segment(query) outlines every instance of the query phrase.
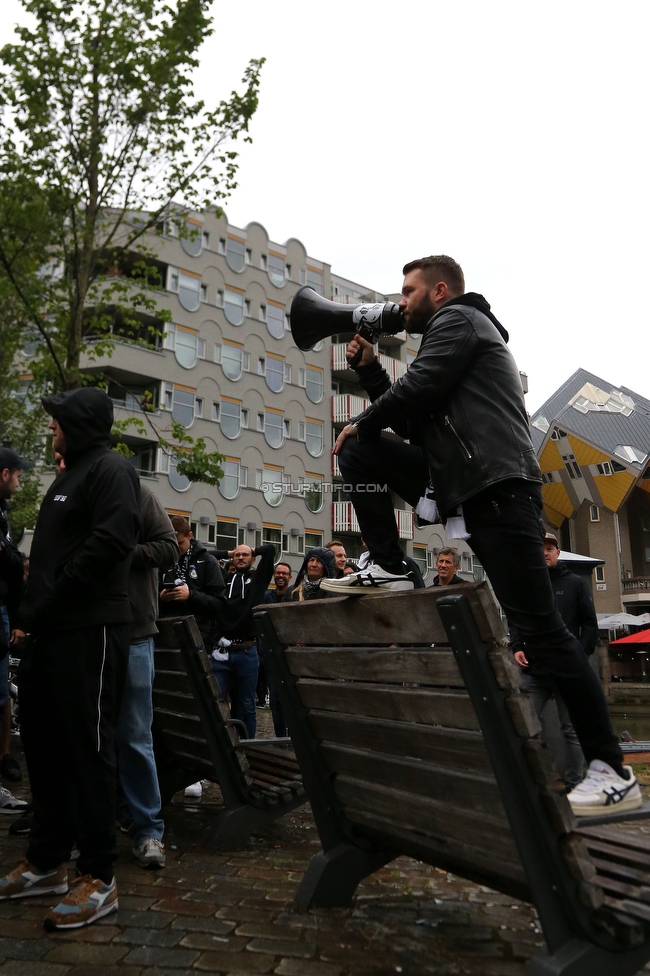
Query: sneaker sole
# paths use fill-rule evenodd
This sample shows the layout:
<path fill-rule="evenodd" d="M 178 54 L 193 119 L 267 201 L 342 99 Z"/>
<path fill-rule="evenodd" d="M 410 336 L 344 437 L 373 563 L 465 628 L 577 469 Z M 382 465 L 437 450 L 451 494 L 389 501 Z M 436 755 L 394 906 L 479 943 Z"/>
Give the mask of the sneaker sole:
<path fill-rule="evenodd" d="M 327 587 L 321 584 L 321 588 L 324 592 L 344 596 L 361 596 L 386 591 L 393 592 L 411 590 L 414 588 L 413 583 L 409 581 L 389 582 L 375 586 L 359 585 L 351 585 L 344 587 Z"/>
<path fill-rule="evenodd" d="M 166 867 L 166 858 L 161 861 L 150 859 L 141 859 L 136 857 L 136 862 L 141 868 L 146 869 L 160 869 Z"/>
<path fill-rule="evenodd" d="M 56 931 L 80 928 L 91 924 L 97 920 L 109 914 L 114 911 L 117 911 L 119 906 L 117 897 L 115 901 L 106 906 L 103 906 L 94 913 L 92 917 L 82 921 L 68 923 L 58 924 L 51 919 L 47 918 L 44 921 L 44 926 L 47 931 Z"/>
<path fill-rule="evenodd" d="M 639 796 L 627 798 L 617 803 L 612 803 L 605 805 L 600 804 L 591 806 L 584 805 L 576 806 L 570 801 L 572 811 L 576 817 L 585 816 L 595 817 L 602 816 L 610 816 L 611 814 L 639 809 L 643 804 L 643 798 L 640 794 Z"/>
<path fill-rule="evenodd" d="M 0 895 L 0 901 L 16 899 L 33 896 L 40 896 L 54 894 L 66 894 L 68 891 L 68 883 L 58 885 L 46 888 L 36 888 L 31 887 L 23 891 L 8 895 Z"/>
<path fill-rule="evenodd" d="M 0 807 L 0 814 L 11 815 L 24 813 L 27 806 L 27 804 L 13 808 L 9 807 Z"/>

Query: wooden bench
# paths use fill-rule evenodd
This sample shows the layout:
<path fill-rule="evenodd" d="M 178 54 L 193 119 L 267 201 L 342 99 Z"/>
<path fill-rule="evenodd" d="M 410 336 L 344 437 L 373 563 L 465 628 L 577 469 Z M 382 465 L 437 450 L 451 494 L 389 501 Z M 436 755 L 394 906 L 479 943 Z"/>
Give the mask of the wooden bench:
<path fill-rule="evenodd" d="M 288 740 L 240 739 L 235 727 L 244 725 L 231 719 L 202 643 L 201 636 L 193 616 L 176 618 L 164 618 L 158 621 L 159 634 L 156 639 L 153 699 L 154 709 L 153 736 L 163 805 L 169 802 L 174 794 L 199 779 L 207 779 L 219 784 L 226 810 L 218 817 L 208 841 L 218 847 L 228 849 L 246 844 L 250 833 L 307 801 L 298 764 L 286 745 Z"/>
<path fill-rule="evenodd" d="M 271 665 L 324 850 L 311 860 L 296 896 L 301 907 L 349 905 L 359 881 L 399 855 L 406 854 L 536 905 L 549 951 L 532 959 L 527 976 L 623 976 L 637 972 L 650 957 L 650 842 L 640 831 L 611 825 L 622 816 L 576 822 L 566 797 L 557 792 L 557 774 L 549 754 L 538 738 L 540 727 L 529 697 L 521 693 L 519 676 L 487 583 L 406 592 L 272 605 L 257 611 L 257 625 L 270 650 Z M 648 805 L 627 820 L 650 815 Z"/>

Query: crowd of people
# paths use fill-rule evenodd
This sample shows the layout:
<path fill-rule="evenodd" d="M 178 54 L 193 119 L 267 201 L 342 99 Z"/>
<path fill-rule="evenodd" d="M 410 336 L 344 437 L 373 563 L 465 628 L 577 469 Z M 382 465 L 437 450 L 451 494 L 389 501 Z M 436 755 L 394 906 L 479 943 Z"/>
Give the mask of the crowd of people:
<path fill-rule="evenodd" d="M 0 879 L 0 900 L 37 895 L 63 896 L 44 918 L 48 930 L 71 929 L 86 925 L 116 909 L 116 819 L 131 836 L 133 855 L 142 867 L 164 867 L 163 823 L 151 732 L 154 640 L 157 616 L 194 615 L 219 686 L 245 738 L 256 736 L 256 706 L 268 693 L 276 736 L 288 735 L 265 648 L 258 644 L 252 609 L 260 604 L 357 595 L 372 589 L 407 590 L 425 586 L 417 565 L 401 550 L 390 494 L 367 489 L 384 483 L 414 507 L 422 522 L 444 521 L 449 539 L 466 539 L 484 567 L 510 624 L 513 653 L 540 714 L 549 697 L 557 699 L 570 754 L 566 784 L 574 813 L 593 815 L 640 806 L 641 796 L 632 768 L 624 765 L 599 681 L 588 660 L 595 640 L 593 606 L 587 591 L 559 567 L 557 539 L 543 530 L 540 471 L 531 441 L 518 371 L 507 347 L 508 335 L 482 296 L 466 292 L 462 270 L 450 257 L 439 255 L 406 264 L 401 305 L 407 329 L 423 334 L 419 352 L 403 377 L 392 385 L 370 342 L 357 335 L 347 346 L 348 361 L 368 393 L 371 405 L 341 432 L 334 446 L 368 549 L 353 563 L 340 539 L 308 551 L 292 586 L 292 566 L 282 561 L 274 565 L 274 545 L 209 551 L 196 539 L 186 518 L 168 515 L 125 458 L 109 448 L 114 408 L 103 390 L 86 388 L 44 398 L 58 473 L 42 502 L 34 532 L 28 572 L 11 538 L 5 511 L 27 463 L 8 447 L 0 450 L 0 774 L 16 781 L 23 774 L 9 750 L 11 717 L 6 666 L 9 649 L 20 650 L 19 684 L 21 733 L 32 793 L 31 810 L 1 787 L 0 812 L 18 814 L 30 836 L 24 861 Z M 434 587 L 462 584 L 456 548 L 439 550 Z M 66 863 L 77 848 L 77 877 L 69 883 Z M 404 439 L 382 436 L 388 426 Z"/>

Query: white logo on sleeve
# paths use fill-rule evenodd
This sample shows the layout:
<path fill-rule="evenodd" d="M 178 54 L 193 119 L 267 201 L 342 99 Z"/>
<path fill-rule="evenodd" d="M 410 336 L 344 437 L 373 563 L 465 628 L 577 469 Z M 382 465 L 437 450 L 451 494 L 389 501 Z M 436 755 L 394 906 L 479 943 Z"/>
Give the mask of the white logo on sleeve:
<path fill-rule="evenodd" d="M 67 495 L 58 494 L 54 496 L 53 501 L 56 502 L 65 502 L 67 499 Z"/>

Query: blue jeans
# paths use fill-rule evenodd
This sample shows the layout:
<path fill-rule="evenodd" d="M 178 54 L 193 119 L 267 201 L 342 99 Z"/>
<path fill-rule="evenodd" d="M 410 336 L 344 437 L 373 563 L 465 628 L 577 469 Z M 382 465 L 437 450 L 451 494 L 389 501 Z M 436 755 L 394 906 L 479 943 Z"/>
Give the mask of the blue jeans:
<path fill-rule="evenodd" d="M 230 691 L 231 705 L 231 716 L 243 722 L 249 738 L 255 738 L 256 730 L 256 690 L 258 674 L 258 662 L 257 647 L 254 645 L 248 649 L 229 653 L 228 661 L 218 661 L 211 657 L 212 667 L 220 687 L 221 691 L 224 696 Z"/>
<path fill-rule="evenodd" d="M 116 731 L 116 741 L 120 787 L 126 799 L 133 821 L 131 832 L 135 843 L 144 838 L 162 839 L 164 831 L 164 821 L 160 818 L 161 799 L 154 756 L 151 728 L 153 718 L 152 691 L 154 672 L 153 656 L 154 648 L 153 638 L 146 638 L 130 644 L 126 683 Z"/>
<path fill-rule="evenodd" d="M 8 685 L 8 677 L 9 653 L 0 662 L 0 709 L 2 709 L 9 696 Z M 1 624 L 3 628 L 7 646 L 9 645 L 10 633 L 10 627 L 7 609 L 4 605 L 0 605 L 0 610 Z"/>

